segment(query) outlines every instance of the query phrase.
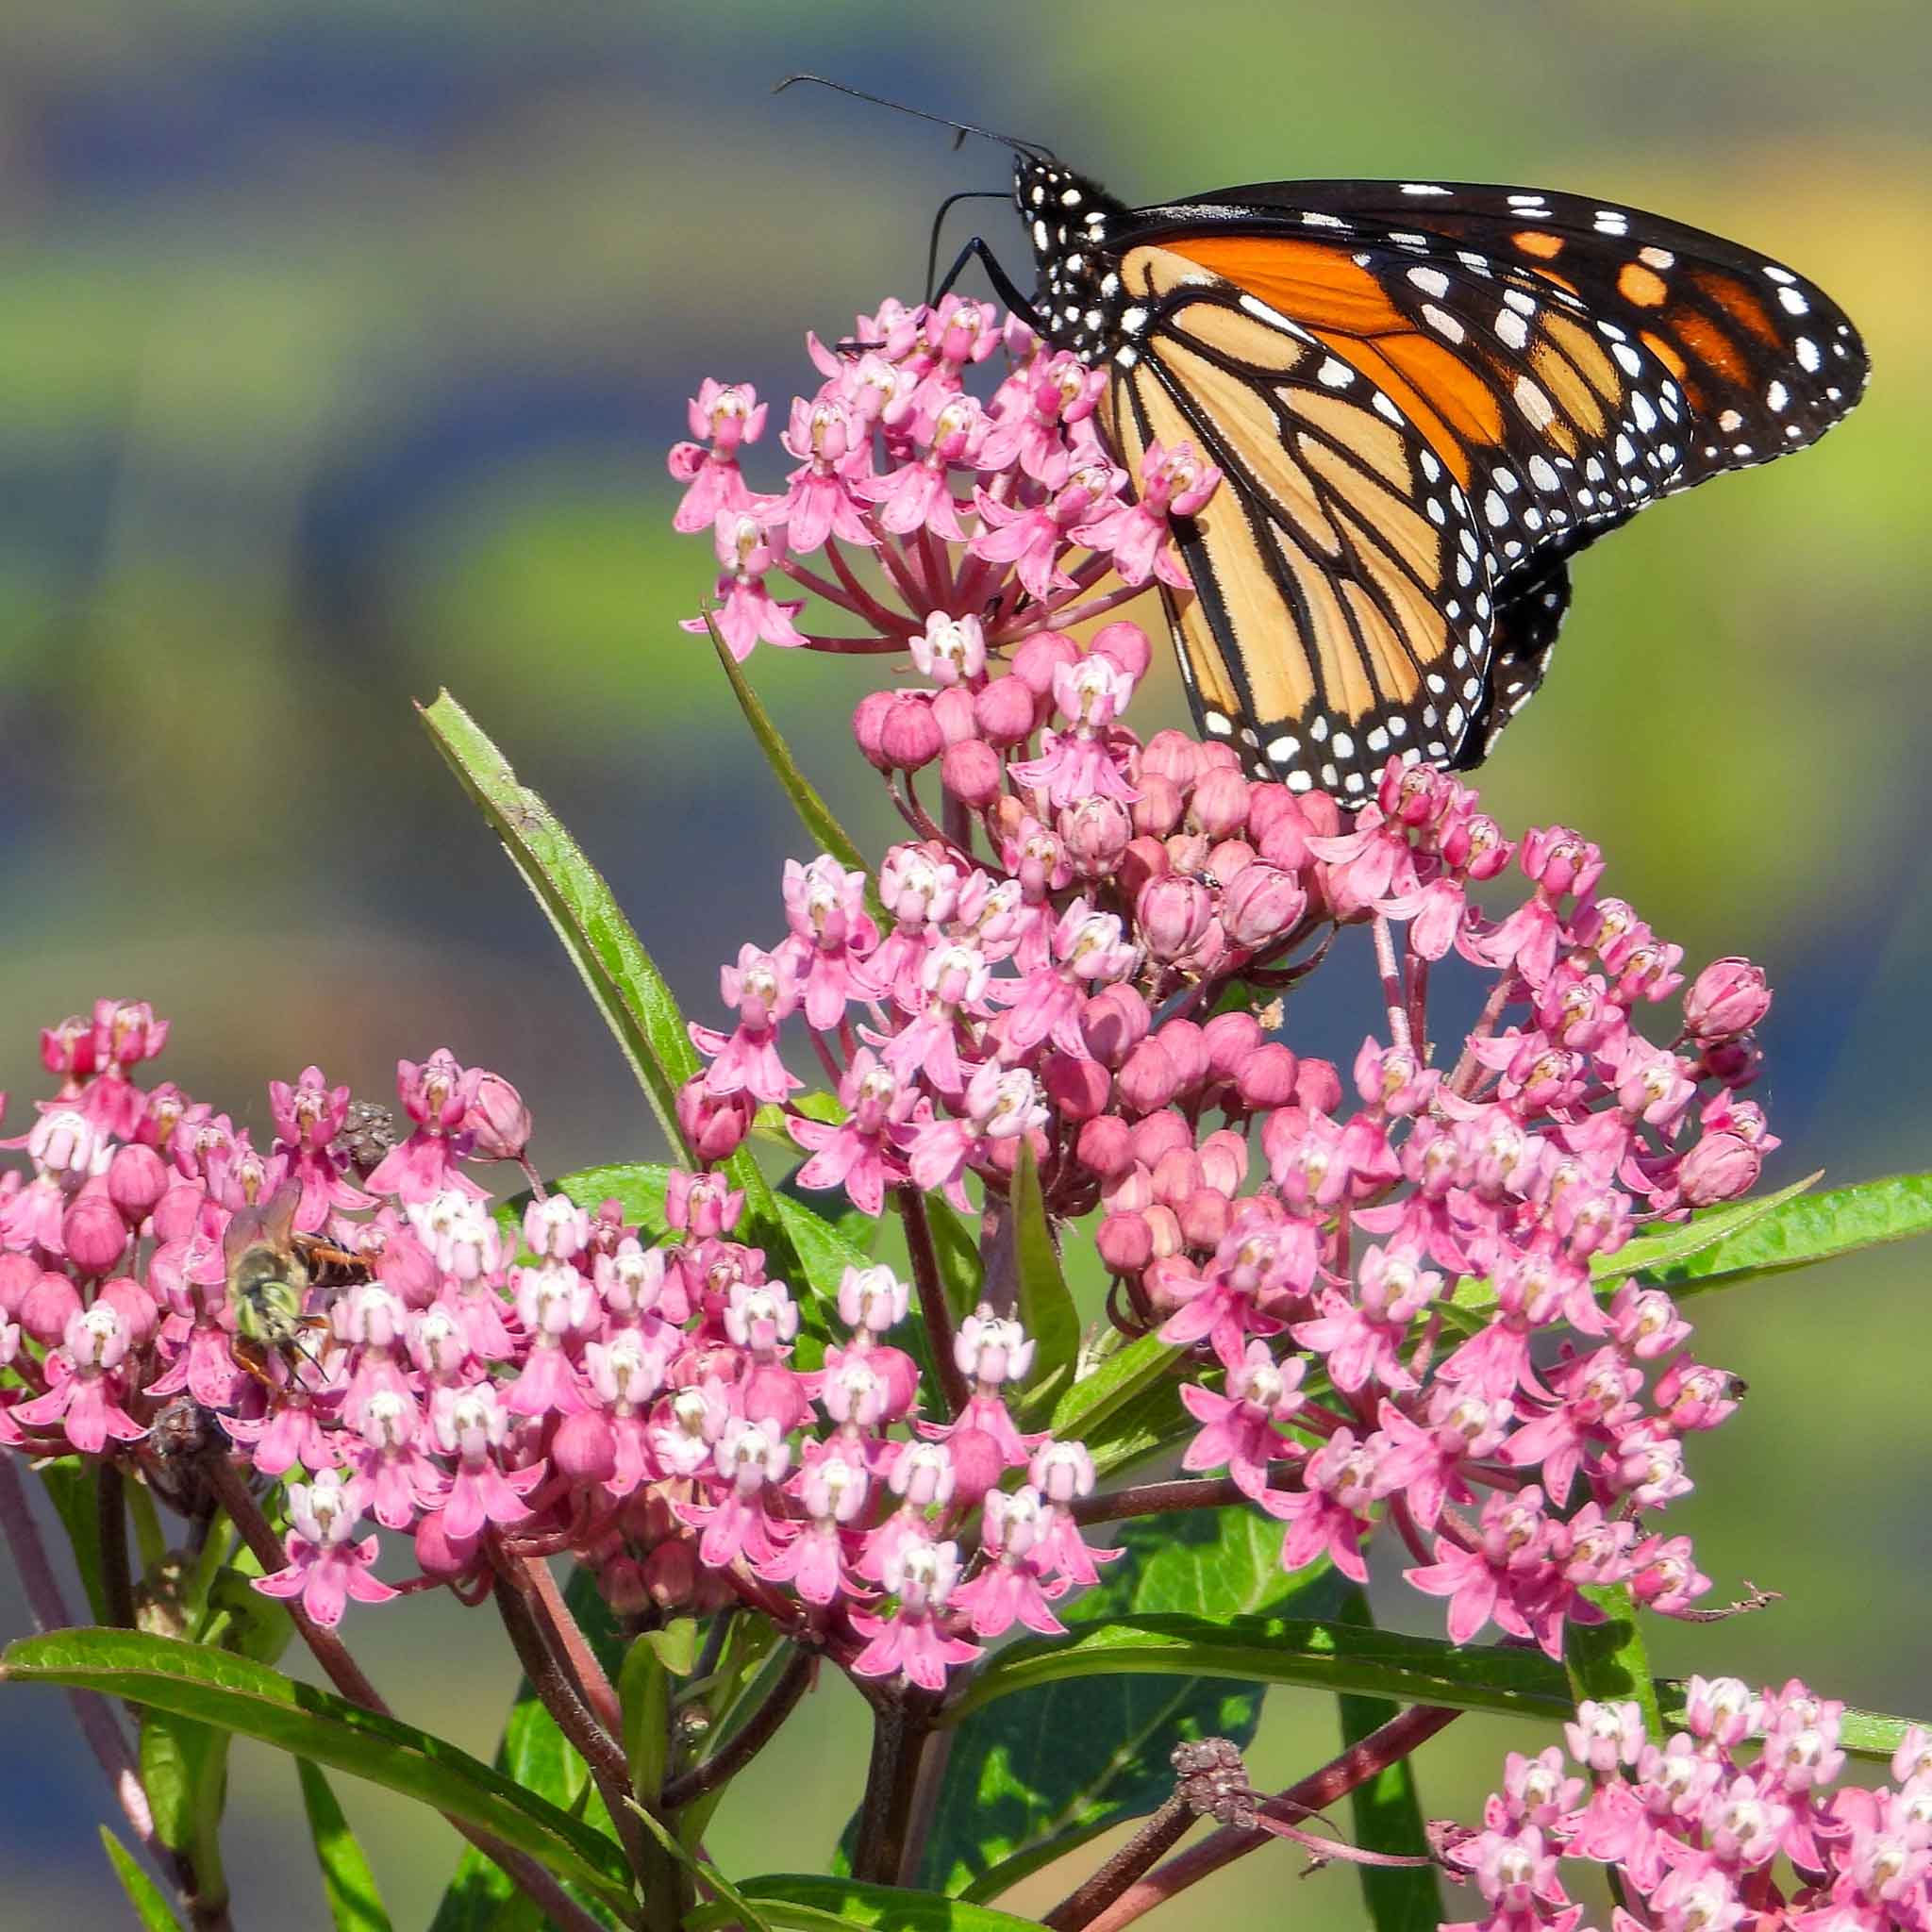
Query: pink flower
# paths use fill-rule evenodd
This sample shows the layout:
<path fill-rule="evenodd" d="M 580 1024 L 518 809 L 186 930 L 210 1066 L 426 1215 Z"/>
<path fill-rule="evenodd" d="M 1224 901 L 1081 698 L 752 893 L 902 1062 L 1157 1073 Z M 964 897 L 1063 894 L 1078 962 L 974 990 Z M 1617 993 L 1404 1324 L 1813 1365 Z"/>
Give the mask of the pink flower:
<path fill-rule="evenodd" d="M 45 1393 L 19 1404 L 10 1412 L 13 1424 L 40 1430 L 58 1423 L 71 1447 L 84 1455 L 100 1455 L 110 1439 L 122 1442 L 139 1441 L 149 1433 L 122 1407 L 127 1391 L 122 1366 L 129 1353 L 129 1334 L 120 1315 L 105 1301 L 75 1313 L 66 1322 L 61 1346 L 49 1357 L 45 1367 L 50 1386 Z"/>
<path fill-rule="evenodd" d="M 450 1394 L 432 1410 L 433 1431 L 440 1450 L 459 1459 L 443 1509 L 444 1525 L 451 1540 L 461 1541 L 479 1533 L 488 1522 L 508 1525 L 522 1521 L 530 1513 L 523 1499 L 542 1479 L 543 1465 L 505 1472 L 494 1459 L 507 1433 L 508 1419 L 491 1385 L 483 1383 Z"/>
<path fill-rule="evenodd" d="M 689 485 L 673 518 L 674 528 L 686 534 L 711 527 L 720 515 L 750 508 L 753 500 L 736 460 L 741 444 L 758 441 L 766 423 L 767 406 L 757 403 L 756 391 L 747 385 L 724 385 L 706 377 L 689 407 L 691 434 L 697 441 L 679 443 L 670 452 L 669 466 L 673 477 Z"/>
<path fill-rule="evenodd" d="M 882 1579 L 887 1590 L 900 1598 L 896 1614 L 883 1620 L 854 1610 L 851 1623 L 869 1642 L 850 1666 L 857 1674 L 880 1677 L 902 1674 L 910 1682 L 930 1690 L 943 1690 L 948 1667 L 974 1660 L 981 1653 L 974 1643 L 946 1636 L 940 1619 L 957 1581 L 959 1566 L 956 1544 L 919 1541 L 902 1546 L 886 1559 Z"/>
<path fill-rule="evenodd" d="M 737 965 L 721 968 L 721 997 L 741 1013 L 738 1026 L 729 1037 L 692 1023 L 688 1030 L 698 1049 L 713 1059 L 705 1080 L 708 1092 L 723 1097 L 743 1091 L 761 1104 L 779 1104 L 804 1084 L 785 1069 L 776 1049 L 778 1028 L 799 1004 L 798 987 L 786 951 L 766 953 L 748 943 L 741 947 Z"/>
<path fill-rule="evenodd" d="M 1065 1628 L 1048 1605 L 1070 1587 L 1067 1579 L 1047 1580 L 1042 1577 L 1039 1554 L 1047 1507 L 1032 1486 L 1024 1486 L 1010 1494 L 993 1489 L 987 1493 L 983 1507 L 982 1546 L 992 1560 L 974 1578 L 954 1591 L 952 1602 L 970 1614 L 971 1627 L 981 1639 L 1001 1635 L 1017 1621 L 1040 1634 L 1057 1634 Z"/>
<path fill-rule="evenodd" d="M 397 1093 L 416 1128 L 407 1140 L 391 1149 L 367 1179 L 372 1194 L 395 1194 L 408 1203 L 423 1202 L 451 1188 L 478 1200 L 489 1192 L 460 1172 L 456 1163 L 471 1144 L 462 1125 L 479 1088 L 481 1070 L 465 1070 L 446 1048 L 438 1048 L 425 1063 L 397 1062 Z"/>
<path fill-rule="evenodd" d="M 369 1491 L 361 1477 L 343 1478 L 336 1469 L 321 1471 L 310 1484 L 291 1484 L 287 1490 L 291 1529 L 283 1541 L 288 1567 L 272 1574 L 253 1579 L 254 1589 L 276 1598 L 300 1598 L 305 1611 L 318 1625 L 332 1629 L 340 1621 L 348 1599 L 373 1604 L 389 1601 L 398 1592 L 371 1574 L 378 1551 L 378 1540 L 373 1533 L 358 1542 L 352 1541 L 355 1525 L 366 1507 Z"/>
<path fill-rule="evenodd" d="M 814 402 L 793 399 L 789 428 L 780 441 L 801 466 L 790 473 L 785 497 L 770 510 L 770 521 L 785 525 L 789 547 L 801 554 L 816 550 L 831 539 L 870 548 L 875 541 L 852 486 L 869 473 L 870 431 L 841 400 L 823 394 Z"/>
<path fill-rule="evenodd" d="M 1339 1427 L 1307 1459 L 1301 1472 L 1303 1488 L 1296 1491 L 1270 1490 L 1260 1498 L 1264 1509 L 1289 1524 L 1281 1555 L 1282 1569 L 1292 1573 L 1326 1553 L 1341 1572 L 1357 1582 L 1366 1582 L 1367 1573 L 1360 1546 L 1369 1530 L 1367 1513 L 1383 1491 L 1380 1444 L 1377 1439 L 1358 1443 L 1353 1430 Z"/>
<path fill-rule="evenodd" d="M 844 1123 L 834 1125 L 794 1115 L 787 1116 L 786 1126 L 792 1139 L 813 1156 L 797 1174 L 798 1185 L 809 1190 L 842 1186 L 851 1201 L 865 1214 L 875 1217 L 882 1210 L 885 1189 L 908 1178 L 903 1151 L 910 1137 L 907 1124 L 919 1096 L 915 1087 L 904 1083 L 870 1051 L 859 1050 L 840 1085 L 840 1100 L 850 1111 Z"/>
<path fill-rule="evenodd" d="M 1168 551 L 1169 518 L 1194 516 L 1204 506 L 1221 481 L 1221 472 L 1202 459 L 1188 441 L 1168 448 L 1157 441 L 1148 442 L 1142 460 L 1139 502 L 1110 510 L 1074 531 L 1075 540 L 1093 549 L 1110 554 L 1116 571 L 1124 583 L 1139 586 L 1153 577 L 1174 589 L 1190 589 L 1188 575 Z"/>
<path fill-rule="evenodd" d="M 755 509 L 724 509 L 717 514 L 713 543 L 722 569 L 713 591 L 720 604 L 712 621 L 735 660 L 742 662 L 759 641 L 790 649 L 808 642 L 792 621 L 803 608 L 803 599 L 785 601 L 774 597 L 764 584 L 764 574 L 782 563 L 783 545 Z M 708 626 L 703 618 L 682 620 L 679 627 L 694 635 L 706 635 Z"/>
<path fill-rule="evenodd" d="M 1252 1500 L 1262 1501 L 1271 1462 L 1296 1453 L 1295 1446 L 1277 1432 L 1276 1424 L 1288 1424 L 1304 1402 L 1299 1389 L 1307 1364 L 1298 1358 L 1277 1366 L 1264 1341 L 1250 1341 L 1244 1356 L 1228 1364 L 1226 1394 L 1217 1394 L 1194 1383 L 1181 1386 L 1182 1404 L 1202 1426 L 1185 1452 L 1182 1467 L 1193 1473 L 1227 1466 L 1234 1481 Z"/>

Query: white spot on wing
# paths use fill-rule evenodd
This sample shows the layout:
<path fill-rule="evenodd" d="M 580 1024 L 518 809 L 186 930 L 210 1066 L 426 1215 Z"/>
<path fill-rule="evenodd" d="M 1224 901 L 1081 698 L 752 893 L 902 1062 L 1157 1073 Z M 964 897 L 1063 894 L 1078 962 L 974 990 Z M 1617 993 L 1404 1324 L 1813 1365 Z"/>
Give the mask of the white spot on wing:
<path fill-rule="evenodd" d="M 1440 299 L 1447 293 L 1449 284 L 1448 277 L 1440 271 L 1432 268 L 1418 267 L 1407 270 L 1407 277 L 1412 284 L 1427 294 Z"/>

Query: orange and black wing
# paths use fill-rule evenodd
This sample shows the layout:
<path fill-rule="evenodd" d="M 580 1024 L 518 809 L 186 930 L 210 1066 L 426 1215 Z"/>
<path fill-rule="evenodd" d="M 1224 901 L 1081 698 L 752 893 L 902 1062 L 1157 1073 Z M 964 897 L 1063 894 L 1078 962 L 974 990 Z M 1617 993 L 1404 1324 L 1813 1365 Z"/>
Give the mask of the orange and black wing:
<path fill-rule="evenodd" d="M 1492 637 L 1489 566 L 1473 498 L 1412 412 L 1291 314 L 1175 251 L 1139 245 L 1122 256 L 1127 354 L 1116 356 L 1105 419 L 1111 438 L 1132 468 L 1151 442 L 1191 441 L 1223 470 L 1224 482 L 1197 516 L 1174 525 L 1197 594 L 1170 604 L 1191 698 L 1206 732 L 1236 741 L 1249 767 L 1359 798 L 1391 752 L 1443 764 L 1456 754 L 1480 704 Z"/>
<path fill-rule="evenodd" d="M 1256 766 L 1360 798 L 1390 750 L 1448 766 L 1476 763 L 1540 679 L 1568 599 L 1567 558 L 1658 496 L 1808 442 L 1851 408 L 1865 381 L 1863 347 L 1836 306 L 1790 271 L 1678 224 L 1572 197 L 1430 184 L 1301 184 L 1233 191 L 1184 208 L 1141 210 L 1114 251 L 1126 302 L 1113 359 L 1112 425 L 1123 452 L 1189 435 L 1223 467 L 1228 483 L 1179 539 L 1200 597 L 1174 618 L 1196 708 L 1207 729 L 1236 736 Z"/>

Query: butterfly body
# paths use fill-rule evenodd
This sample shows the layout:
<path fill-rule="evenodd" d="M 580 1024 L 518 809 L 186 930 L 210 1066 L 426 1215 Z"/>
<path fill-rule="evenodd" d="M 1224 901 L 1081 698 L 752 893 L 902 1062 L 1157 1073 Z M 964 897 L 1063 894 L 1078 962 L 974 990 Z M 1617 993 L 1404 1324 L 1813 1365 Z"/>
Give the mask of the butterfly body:
<path fill-rule="evenodd" d="M 1568 558 L 1657 497 L 1808 443 L 1850 408 L 1864 386 L 1867 360 L 1851 325 L 1823 292 L 1776 261 L 1663 218 L 1576 196 L 1469 184 L 1330 182 L 1253 184 L 1178 203 L 1134 209 L 1044 153 L 1017 156 L 1014 191 L 1040 271 L 1034 314 L 1048 343 L 1108 373 L 1101 426 L 1115 454 L 1136 473 L 1151 446 L 1190 442 L 1224 477 L 1203 510 L 1174 525 L 1195 595 L 1167 600 L 1191 699 L 1205 732 L 1231 740 L 1255 772 L 1359 802 L 1391 754 L 1450 768 L 1476 764 L 1540 682 L 1569 597 Z"/>

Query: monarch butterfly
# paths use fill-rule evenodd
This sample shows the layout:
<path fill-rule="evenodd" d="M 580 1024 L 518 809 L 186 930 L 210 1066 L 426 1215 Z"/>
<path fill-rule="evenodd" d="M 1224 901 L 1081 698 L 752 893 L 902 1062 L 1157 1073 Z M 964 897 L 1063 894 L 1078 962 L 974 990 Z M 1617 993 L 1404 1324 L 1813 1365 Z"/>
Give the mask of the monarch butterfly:
<path fill-rule="evenodd" d="M 1132 474 L 1152 443 L 1191 442 L 1224 475 L 1198 516 L 1174 522 L 1195 595 L 1163 593 L 1192 708 L 1204 732 L 1233 741 L 1257 774 L 1360 801 L 1391 754 L 1456 770 L 1478 764 L 1541 680 L 1570 596 L 1568 559 L 1656 498 L 1810 443 L 1856 404 L 1869 374 L 1863 343 L 1836 304 L 1788 267 L 1727 241 L 1641 210 L 1574 194 L 1433 181 L 1266 182 L 1134 209 L 1035 143 L 994 135 L 1014 152 L 1014 199 L 1027 226 L 1040 284 L 1029 301 L 975 240 L 942 286 L 974 256 L 1046 341 L 1109 374 L 1100 420 L 1114 452 Z"/>

